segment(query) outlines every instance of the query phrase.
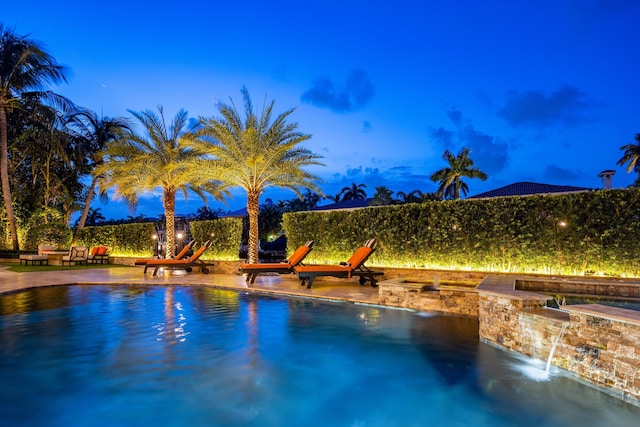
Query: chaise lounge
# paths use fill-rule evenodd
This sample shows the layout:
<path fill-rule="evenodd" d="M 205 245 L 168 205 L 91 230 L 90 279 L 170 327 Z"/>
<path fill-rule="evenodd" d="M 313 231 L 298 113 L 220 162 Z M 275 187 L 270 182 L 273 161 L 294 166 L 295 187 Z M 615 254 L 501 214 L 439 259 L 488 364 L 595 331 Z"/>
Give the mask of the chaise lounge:
<path fill-rule="evenodd" d="M 325 265 L 299 266 L 294 269 L 301 281 L 301 286 L 307 284 L 307 288 L 311 288 L 314 279 L 319 276 L 327 276 L 339 278 L 350 278 L 355 276 L 359 276 L 359 284 L 364 285 L 368 280 L 372 287 L 376 287 L 377 283 L 376 276 L 383 275 L 383 272 L 374 271 L 365 266 L 364 264 L 374 251 L 377 242 L 376 239 L 370 239 L 362 247 L 358 248 L 348 261 L 342 262 L 338 265 Z"/>
<path fill-rule="evenodd" d="M 187 254 L 195 243 L 195 240 L 191 240 L 188 244 L 184 246 L 181 250 L 175 257 L 170 259 L 177 259 L 179 260 L 185 258 Z M 148 267 L 147 263 L 152 260 L 157 260 L 161 258 L 145 258 L 143 259 L 136 259 L 134 263 L 136 266 L 140 265 L 144 265 L 145 267 L 143 272 L 146 273 Z"/>
<path fill-rule="evenodd" d="M 153 276 L 156 276 L 159 268 L 178 269 L 183 269 L 190 273 L 193 267 L 199 265 L 202 273 L 206 274 L 210 273 L 205 264 L 199 259 L 206 249 L 210 247 L 212 241 L 207 241 L 195 251 L 193 255 L 186 259 L 152 259 L 148 260 L 145 266 L 145 273 L 148 267 L 154 267 Z"/>
<path fill-rule="evenodd" d="M 296 249 L 287 261 L 279 263 L 245 263 L 241 265 L 240 271 L 247 274 L 246 281 L 253 284 L 258 274 L 263 273 L 270 273 L 287 274 L 292 273 L 295 267 L 299 266 L 312 249 L 314 244 L 314 240 L 310 240 Z"/>

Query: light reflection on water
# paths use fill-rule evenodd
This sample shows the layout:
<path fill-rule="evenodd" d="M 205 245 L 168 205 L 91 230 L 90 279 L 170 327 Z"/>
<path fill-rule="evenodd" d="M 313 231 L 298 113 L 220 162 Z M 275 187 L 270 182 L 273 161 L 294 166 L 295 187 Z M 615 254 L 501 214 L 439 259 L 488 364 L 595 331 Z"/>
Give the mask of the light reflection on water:
<path fill-rule="evenodd" d="M 527 359 L 478 342 L 477 320 L 415 313 L 382 308 L 252 295 L 204 287 L 71 286 L 42 289 L 0 297 L 0 415 L 3 425 L 46 426 L 364 426 L 420 426 L 424 425 L 497 426 L 636 425 L 640 409 L 573 381 L 555 369 L 541 377 L 544 367 L 532 365 Z"/>

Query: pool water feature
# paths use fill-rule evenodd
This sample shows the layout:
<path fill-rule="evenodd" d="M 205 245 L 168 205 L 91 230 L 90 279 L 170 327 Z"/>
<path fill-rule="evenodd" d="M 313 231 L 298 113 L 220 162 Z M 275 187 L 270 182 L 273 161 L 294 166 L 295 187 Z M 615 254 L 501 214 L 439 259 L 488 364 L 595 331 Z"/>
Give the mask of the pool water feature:
<path fill-rule="evenodd" d="M 575 381 L 552 366 L 549 376 L 539 377 L 527 372 L 545 367 L 532 366 L 530 360 L 479 342 L 477 319 L 434 315 L 352 304 L 248 294 L 208 287 L 102 286 L 94 285 L 43 288 L 0 297 L 0 421 L 10 426 L 419 426 L 423 425 L 472 426 L 623 426 L 636 425 L 640 409 Z"/>

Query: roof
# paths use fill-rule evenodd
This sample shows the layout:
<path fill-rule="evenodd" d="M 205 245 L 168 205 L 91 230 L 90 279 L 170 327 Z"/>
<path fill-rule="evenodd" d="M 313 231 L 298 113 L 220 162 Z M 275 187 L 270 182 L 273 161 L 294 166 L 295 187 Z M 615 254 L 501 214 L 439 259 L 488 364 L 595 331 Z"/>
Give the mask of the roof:
<path fill-rule="evenodd" d="M 469 197 L 469 199 L 489 198 L 496 197 L 518 196 L 560 194 L 574 193 L 591 191 L 595 190 L 592 188 L 546 184 L 527 182 L 518 182 Z"/>
<path fill-rule="evenodd" d="M 351 210 L 363 208 L 368 207 L 373 199 L 371 197 L 366 199 L 361 199 L 345 200 L 327 205 L 322 206 L 318 206 L 310 210 L 317 211 L 342 210 Z"/>

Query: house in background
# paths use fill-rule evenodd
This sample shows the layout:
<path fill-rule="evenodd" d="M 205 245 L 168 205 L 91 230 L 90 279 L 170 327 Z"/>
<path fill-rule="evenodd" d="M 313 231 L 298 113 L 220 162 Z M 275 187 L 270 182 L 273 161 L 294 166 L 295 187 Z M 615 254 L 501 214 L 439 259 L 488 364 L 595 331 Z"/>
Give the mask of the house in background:
<path fill-rule="evenodd" d="M 542 195 L 556 195 L 578 193 L 599 190 L 595 188 L 560 185 L 556 185 L 530 182 L 518 182 L 509 185 L 468 197 L 468 199 L 477 199 L 498 197 L 519 196 Z M 615 170 L 604 170 L 597 175 L 602 179 L 603 189 L 611 189 L 613 186 L 612 178 L 615 173 Z"/>

